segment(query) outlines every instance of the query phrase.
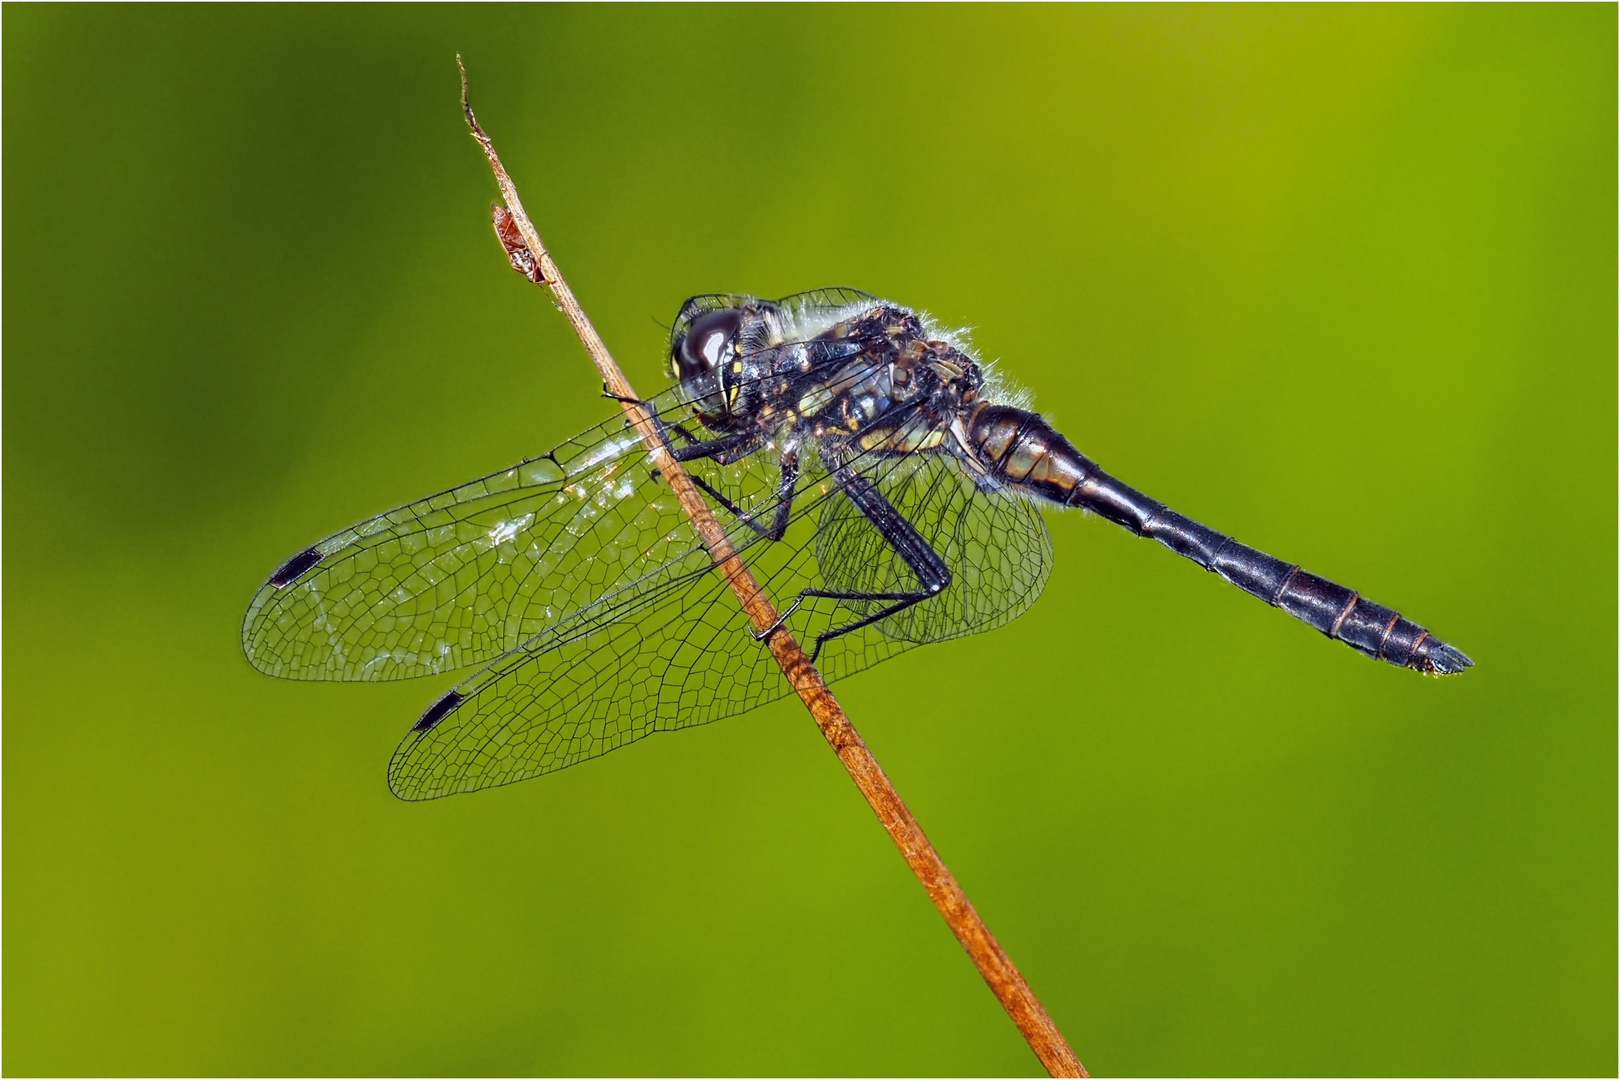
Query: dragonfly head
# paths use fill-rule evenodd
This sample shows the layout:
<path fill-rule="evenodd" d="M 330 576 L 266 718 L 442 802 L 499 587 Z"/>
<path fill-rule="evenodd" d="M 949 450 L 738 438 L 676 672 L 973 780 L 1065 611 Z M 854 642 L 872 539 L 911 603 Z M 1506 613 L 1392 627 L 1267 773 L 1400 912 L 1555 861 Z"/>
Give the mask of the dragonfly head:
<path fill-rule="evenodd" d="M 683 334 L 672 342 L 671 369 L 686 399 L 705 413 L 718 414 L 727 411 L 726 393 L 728 378 L 738 361 L 738 339 L 743 325 L 743 311 L 735 306 L 708 312 L 694 319 Z"/>

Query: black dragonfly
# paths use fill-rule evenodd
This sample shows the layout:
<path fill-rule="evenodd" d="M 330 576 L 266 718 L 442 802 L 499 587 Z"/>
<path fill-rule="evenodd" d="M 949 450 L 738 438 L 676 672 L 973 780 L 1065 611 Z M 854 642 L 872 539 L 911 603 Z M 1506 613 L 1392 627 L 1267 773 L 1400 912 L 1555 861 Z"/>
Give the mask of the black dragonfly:
<path fill-rule="evenodd" d="M 1191 520 L 1105 474 L 1041 417 L 998 387 L 965 340 L 917 312 L 853 289 L 824 289 L 775 300 L 712 293 L 687 300 L 671 331 L 669 361 L 678 385 L 644 404 L 722 520 L 736 548 L 829 680 L 857 672 L 913 646 L 991 629 L 1016 618 L 1038 597 L 1049 575 L 1052 548 L 1039 506 L 1081 507 L 1150 538 L 1370 657 L 1437 676 L 1471 667 L 1470 658 L 1395 611 Z M 514 782 L 573 765 L 653 733 L 707 723 L 776 699 L 789 689 L 636 433 L 618 416 L 534 459 L 364 521 L 293 555 L 260 589 L 246 612 L 242 645 L 253 666 L 274 677 L 381 682 L 487 665 L 433 703 L 405 736 L 388 766 L 389 787 L 403 799 L 424 799 Z"/>

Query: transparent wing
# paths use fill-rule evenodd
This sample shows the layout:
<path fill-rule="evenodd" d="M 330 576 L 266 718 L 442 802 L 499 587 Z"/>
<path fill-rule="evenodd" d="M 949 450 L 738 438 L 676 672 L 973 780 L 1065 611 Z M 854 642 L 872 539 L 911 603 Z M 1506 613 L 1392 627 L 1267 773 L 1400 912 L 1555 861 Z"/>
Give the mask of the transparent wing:
<path fill-rule="evenodd" d="M 625 588 L 690 552 L 702 553 L 695 533 L 665 484 L 654 476 L 645 448 L 621 416 L 586 431 L 545 455 L 375 517 L 327 538 L 289 560 L 262 586 L 246 611 L 243 648 L 253 665 L 271 676 L 310 680 L 381 681 L 421 676 L 488 662 L 513 650 L 604 595 Z M 747 458 L 730 466 L 695 461 L 688 468 L 728 492 L 744 510 L 777 493 L 774 463 Z M 668 392 L 649 404 L 674 421 L 678 400 Z"/>
<path fill-rule="evenodd" d="M 684 302 L 671 329 L 671 341 L 683 336 L 692 322 L 700 316 L 712 311 L 742 306 L 749 303 L 777 308 L 790 320 L 807 320 L 816 316 L 840 313 L 851 308 L 878 302 L 878 298 L 861 290 L 848 287 L 830 287 L 793 294 L 775 301 L 739 294 L 714 293 L 694 295 Z"/>
<path fill-rule="evenodd" d="M 693 549 L 636 586 L 609 596 L 462 683 L 429 709 L 401 743 L 389 767 L 390 787 L 403 799 L 425 799 L 509 783 L 565 768 L 657 732 L 699 725 L 755 707 L 788 693 L 789 687 L 705 552 Z M 983 630 L 1016 617 L 1040 593 L 1050 564 L 1050 540 L 1036 508 L 1005 490 L 980 487 L 956 458 L 943 455 L 868 458 L 854 465 L 909 513 L 914 525 L 940 549 L 954 572 L 946 592 L 886 621 L 826 642 L 817 664 L 831 680 L 861 671 L 916 644 Z M 917 580 L 819 468 L 798 485 L 792 523 L 783 541 L 769 542 L 734 524 L 730 532 L 757 578 L 782 608 L 805 587 L 851 589 L 902 581 L 914 588 Z M 861 602 L 808 599 L 787 624 L 806 646 L 822 633 L 866 613 Z"/>
<path fill-rule="evenodd" d="M 514 782 L 556 770 L 599 755 L 652 733 L 705 723 L 778 697 L 788 689 L 765 648 L 751 638 L 745 616 L 704 551 L 664 569 L 656 588 L 638 591 L 627 603 L 611 603 L 543 634 L 539 639 L 465 681 L 428 711 L 402 742 L 389 765 L 389 787 L 403 799 L 425 799 Z"/>
<path fill-rule="evenodd" d="M 607 594 L 698 547 L 695 533 L 664 485 L 654 477 L 645 448 L 620 416 L 560 444 L 545 455 L 385 513 L 325 539 L 289 559 L 259 590 L 245 615 L 242 646 L 251 663 L 266 674 L 304 680 L 381 681 L 422 676 L 490 662 Z M 722 467 L 709 460 L 691 463 L 687 469 L 721 489 L 743 510 L 777 495 L 775 464 L 764 454 Z M 854 289 L 832 289 L 797 295 L 782 304 L 845 306 L 867 297 Z M 699 313 L 739 303 L 744 298 L 715 294 L 689 299 L 677 321 L 678 330 Z M 671 424 L 687 413 L 673 389 L 647 403 Z"/>
<path fill-rule="evenodd" d="M 793 315 L 802 317 L 811 315 L 836 313 L 850 308 L 879 302 L 877 297 L 861 290 L 848 287 L 828 287 L 792 294 L 775 301 L 776 305 Z"/>

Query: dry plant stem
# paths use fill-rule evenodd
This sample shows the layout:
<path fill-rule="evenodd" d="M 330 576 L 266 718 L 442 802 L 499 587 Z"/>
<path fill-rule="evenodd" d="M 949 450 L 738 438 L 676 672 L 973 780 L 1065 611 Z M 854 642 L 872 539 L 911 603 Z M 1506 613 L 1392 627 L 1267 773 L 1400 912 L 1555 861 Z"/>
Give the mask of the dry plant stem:
<path fill-rule="evenodd" d="M 792 635 L 783 626 L 767 638 L 773 657 L 947 922 L 1050 1075 L 1081 1078 L 1089 1075 L 1006 953 L 1001 949 L 828 689 L 826 683 Z M 462 69 L 462 102 L 468 123 L 487 156 L 511 217 L 536 267 L 598 369 L 609 391 L 621 400 L 627 416 L 757 630 L 763 632 L 777 622 L 777 612 L 735 550 L 688 474 L 673 455 L 582 309 L 535 230 L 489 138 L 478 123 L 467 98 L 466 74 Z"/>

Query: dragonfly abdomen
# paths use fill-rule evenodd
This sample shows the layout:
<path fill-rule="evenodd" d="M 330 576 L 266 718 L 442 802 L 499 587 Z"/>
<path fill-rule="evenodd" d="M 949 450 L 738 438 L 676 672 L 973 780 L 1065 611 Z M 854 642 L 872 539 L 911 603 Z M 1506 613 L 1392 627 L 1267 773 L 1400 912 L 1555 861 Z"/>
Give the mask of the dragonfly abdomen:
<path fill-rule="evenodd" d="M 1238 587 L 1369 656 L 1428 674 L 1453 674 L 1473 665 L 1466 655 L 1430 634 L 1424 627 L 1350 589 L 1260 551 L 1174 511 L 1104 472 L 1037 414 L 1010 406 L 989 405 L 979 408 L 968 423 L 971 447 L 995 477 L 1064 506 L 1088 509 L 1140 535 L 1150 537 Z"/>
<path fill-rule="evenodd" d="M 1452 674 L 1471 666 L 1471 659 L 1398 612 L 1365 598 L 1356 591 L 1260 551 L 1157 503 L 1157 508 L 1134 531 L 1153 538 L 1247 592 L 1283 610 L 1330 637 L 1342 641 L 1370 657 L 1430 674 Z M 1096 486 L 1121 488 L 1142 499 L 1141 495 L 1099 470 Z"/>

